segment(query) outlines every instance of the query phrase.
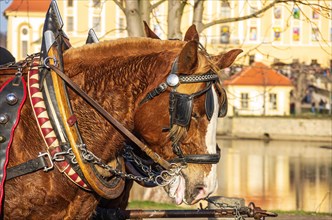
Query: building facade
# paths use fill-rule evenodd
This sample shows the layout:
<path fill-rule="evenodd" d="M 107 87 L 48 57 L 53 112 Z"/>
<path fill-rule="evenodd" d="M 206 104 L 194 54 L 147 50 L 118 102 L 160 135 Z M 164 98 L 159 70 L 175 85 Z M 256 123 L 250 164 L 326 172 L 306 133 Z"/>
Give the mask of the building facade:
<path fill-rule="evenodd" d="M 243 64 L 247 64 L 250 56 L 265 63 L 272 63 L 278 60 L 282 62 L 289 63 L 296 59 L 302 62 L 310 63 L 313 58 L 324 66 L 329 66 L 331 58 L 332 24 L 330 15 L 326 15 L 316 6 L 321 4 L 328 8 L 332 7 L 330 1 L 312 1 L 313 5 L 296 5 L 292 3 L 276 5 L 258 16 L 236 22 L 214 25 L 200 32 L 201 41 L 207 48 L 210 53 L 217 54 L 233 48 L 241 48 L 245 51 L 238 61 Z M 125 13 L 112 1 L 100 0 L 88 0 L 84 1 L 72 0 L 63 0 L 57 2 L 65 24 L 64 29 L 70 39 L 73 46 L 79 46 L 84 44 L 89 29 L 94 28 L 98 37 L 102 40 L 106 40 L 127 37 Z M 50 1 L 40 0 L 29 1 L 14 0 L 5 12 L 8 19 L 7 47 L 18 59 L 22 59 L 27 54 L 39 51 L 38 44 L 42 34 L 41 30 L 44 17 Z M 204 2 L 204 23 L 212 22 L 221 18 L 241 17 L 249 15 L 261 10 L 273 1 L 219 1 L 209 0 Z M 155 8 L 151 16 L 150 26 L 162 39 L 166 39 L 168 0 Z M 194 1 L 191 0 L 184 9 L 181 26 L 183 34 L 192 22 Z M 157 0 L 151 0 L 153 4 Z"/>

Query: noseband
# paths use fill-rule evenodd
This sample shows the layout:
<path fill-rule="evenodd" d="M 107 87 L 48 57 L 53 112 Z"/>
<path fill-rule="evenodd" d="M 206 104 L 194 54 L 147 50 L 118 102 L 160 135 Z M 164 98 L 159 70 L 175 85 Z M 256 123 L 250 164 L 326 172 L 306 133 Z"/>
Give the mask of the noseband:
<path fill-rule="evenodd" d="M 212 85 L 220 84 L 218 75 L 211 70 L 204 74 L 200 75 L 178 75 L 178 58 L 173 63 L 171 71 L 166 80 L 166 82 L 161 83 L 144 97 L 140 104 L 141 105 L 166 91 L 169 86 L 171 89 L 169 97 L 169 104 L 170 126 L 169 128 L 164 129 L 164 131 L 170 131 L 175 124 L 188 129 L 191 119 L 194 99 L 206 93 L 205 105 L 206 115 L 209 121 L 211 120 L 214 110 L 214 100 L 213 96 Z M 180 147 L 178 142 L 174 140 L 174 137 L 171 137 L 173 151 L 178 157 L 169 161 L 172 163 L 180 163 L 215 164 L 219 162 L 220 158 L 220 150 L 217 144 L 216 146 L 217 154 L 206 154 L 184 155 L 182 150 Z M 205 82 L 206 86 L 200 91 L 190 94 L 186 94 L 177 92 L 177 89 L 180 84 L 201 83 Z M 219 117 L 223 115 L 224 110 L 220 107 L 218 115 Z"/>

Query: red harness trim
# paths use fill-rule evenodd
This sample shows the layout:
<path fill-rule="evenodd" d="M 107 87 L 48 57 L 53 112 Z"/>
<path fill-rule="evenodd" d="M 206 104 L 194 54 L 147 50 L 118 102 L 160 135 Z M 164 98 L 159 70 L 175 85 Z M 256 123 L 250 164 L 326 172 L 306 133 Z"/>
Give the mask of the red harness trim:
<path fill-rule="evenodd" d="M 33 62 L 32 66 L 28 72 L 28 90 L 30 95 L 30 99 L 31 103 L 37 123 L 45 143 L 46 143 L 47 149 L 52 157 L 57 153 L 62 151 L 59 143 L 50 121 L 46 108 L 43 97 L 39 87 L 39 75 L 38 73 L 39 59 L 35 58 Z M 66 161 L 55 162 L 56 167 L 58 168 L 60 172 L 64 173 L 69 179 L 77 185 L 87 190 L 90 190 L 89 186 L 84 182 L 74 170 L 71 166 L 71 164 Z"/>
<path fill-rule="evenodd" d="M 8 164 L 9 153 L 11 145 L 13 140 L 14 132 L 19 122 L 20 118 L 20 113 L 23 106 L 25 102 L 27 96 L 26 87 L 26 83 L 22 76 L 21 78 L 22 85 L 23 87 L 23 91 L 24 89 L 22 100 L 20 100 L 20 105 L 18 109 L 17 114 L 16 120 L 11 130 L 10 135 L 10 139 L 7 145 L 6 156 L 4 165 L 3 170 L 3 176 L 0 187 L 0 213 L 1 215 L 2 208 L 2 204 L 4 192 L 4 184 L 6 179 L 7 171 L 6 173 L 6 168 Z M 5 82 L 2 86 L 0 90 L 0 94 L 2 92 L 3 88 L 15 79 L 15 77 L 13 77 Z"/>

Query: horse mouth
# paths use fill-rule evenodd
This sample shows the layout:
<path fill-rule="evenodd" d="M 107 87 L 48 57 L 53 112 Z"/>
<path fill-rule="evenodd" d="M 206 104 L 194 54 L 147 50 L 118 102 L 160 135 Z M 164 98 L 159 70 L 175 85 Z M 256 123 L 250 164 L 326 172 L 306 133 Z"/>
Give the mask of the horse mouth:
<path fill-rule="evenodd" d="M 177 205 L 181 205 L 184 200 L 185 192 L 185 181 L 184 177 L 180 176 L 178 176 L 174 179 L 175 180 L 171 182 L 166 189 L 166 190 L 168 193 L 169 197 L 174 199 Z"/>

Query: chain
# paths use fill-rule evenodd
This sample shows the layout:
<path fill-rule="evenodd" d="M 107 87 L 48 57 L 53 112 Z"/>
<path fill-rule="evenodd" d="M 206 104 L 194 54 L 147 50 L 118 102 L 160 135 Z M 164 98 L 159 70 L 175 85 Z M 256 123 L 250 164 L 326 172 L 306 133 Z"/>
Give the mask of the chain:
<path fill-rule="evenodd" d="M 82 144 L 77 147 L 80 149 L 82 157 L 86 162 L 92 163 L 106 170 L 114 175 L 119 176 L 122 178 L 127 179 L 133 180 L 141 182 L 151 182 L 159 186 L 165 186 L 174 182 L 177 177 L 181 174 L 181 170 L 185 167 L 173 164 L 169 170 L 163 170 L 158 174 L 152 171 L 151 167 L 144 165 L 140 159 L 135 155 L 132 152 L 128 151 L 123 155 L 126 159 L 132 159 L 143 171 L 147 173 L 148 177 L 136 176 L 132 174 L 128 174 L 112 167 L 107 164 L 103 163 L 101 159 L 91 152 L 92 151 L 87 150 L 85 144 Z M 55 153 L 51 160 L 58 162 L 65 160 L 64 156 L 66 155 L 70 156 L 72 164 L 77 164 L 76 158 L 71 148 L 66 151 Z"/>
<path fill-rule="evenodd" d="M 223 209 L 231 208 L 234 209 L 234 219 L 237 220 L 245 220 L 243 216 L 241 215 L 239 210 L 238 207 L 239 206 L 232 206 L 226 203 L 222 203 L 216 202 L 209 198 L 205 198 L 205 199 L 207 202 L 212 204 L 218 208 Z"/>
<path fill-rule="evenodd" d="M 151 166 L 148 166 L 144 164 L 143 163 L 139 157 L 135 154 L 134 154 L 132 150 L 134 149 L 127 145 L 126 144 L 125 150 L 123 154 L 123 157 L 127 160 L 133 162 L 145 173 L 150 177 L 148 178 L 152 180 L 155 175 L 156 177 L 156 173 L 152 170 Z"/>
<path fill-rule="evenodd" d="M 17 62 L 11 62 L 4 64 L 0 65 L 0 70 L 5 69 L 17 69 L 18 71 L 18 72 L 14 74 L 20 76 L 22 75 L 22 71 L 25 67 L 29 67 L 32 63 L 33 59 L 40 56 L 40 53 L 33 53 L 35 54 L 27 55 L 27 57 L 25 59 Z"/>

